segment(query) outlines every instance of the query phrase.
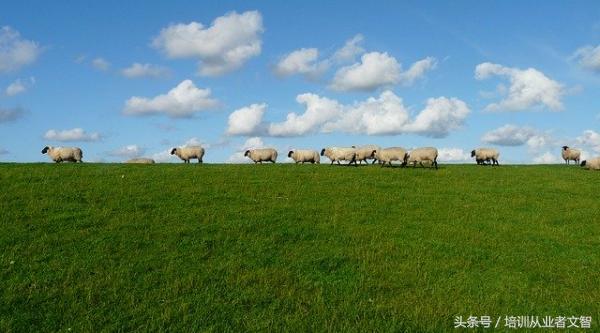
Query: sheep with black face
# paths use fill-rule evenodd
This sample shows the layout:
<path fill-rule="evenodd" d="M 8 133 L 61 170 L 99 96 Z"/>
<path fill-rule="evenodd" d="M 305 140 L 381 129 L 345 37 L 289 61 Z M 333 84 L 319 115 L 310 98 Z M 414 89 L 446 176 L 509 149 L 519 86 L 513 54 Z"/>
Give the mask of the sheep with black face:
<path fill-rule="evenodd" d="M 567 146 L 563 146 L 561 154 L 567 165 L 568 165 L 570 161 L 574 161 L 578 164 L 579 164 L 581 153 L 581 151 L 577 149 L 571 148 Z"/>
<path fill-rule="evenodd" d="M 246 150 L 244 156 L 249 158 L 255 163 L 269 162 L 276 163 L 277 156 L 278 154 L 276 150 L 272 148 L 264 148 L 260 149 L 252 149 Z"/>
<path fill-rule="evenodd" d="M 83 154 L 81 149 L 77 147 L 59 147 L 45 146 L 41 152 L 43 154 L 47 154 L 54 162 L 59 163 L 64 161 L 71 162 L 82 163 Z"/>
<path fill-rule="evenodd" d="M 303 163 L 308 162 L 313 164 L 315 163 L 319 164 L 320 162 L 320 158 L 318 152 L 313 150 L 290 150 L 288 153 L 288 157 L 293 159 L 294 160 L 296 164 L 299 163 L 305 164 Z"/>
<path fill-rule="evenodd" d="M 170 154 L 178 156 L 182 160 L 186 163 L 190 163 L 190 159 L 197 159 L 199 163 L 203 163 L 203 157 L 205 153 L 205 149 L 201 147 L 197 146 L 193 146 L 191 147 L 182 147 L 172 148 Z"/>

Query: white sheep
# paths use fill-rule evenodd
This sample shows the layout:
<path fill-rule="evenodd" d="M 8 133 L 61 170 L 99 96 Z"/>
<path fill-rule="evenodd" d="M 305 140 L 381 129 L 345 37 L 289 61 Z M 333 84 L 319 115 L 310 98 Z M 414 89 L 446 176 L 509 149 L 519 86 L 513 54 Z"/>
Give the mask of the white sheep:
<path fill-rule="evenodd" d="M 471 153 L 471 157 L 475 157 L 476 159 L 476 163 L 478 164 L 485 165 L 485 162 L 492 162 L 492 165 L 499 165 L 498 159 L 499 157 L 499 153 L 496 149 L 490 148 L 477 148 L 479 149 L 472 150 Z"/>
<path fill-rule="evenodd" d="M 589 170 L 600 170 L 600 157 L 596 157 L 589 160 L 585 160 L 581 162 L 581 167 L 583 167 Z"/>
<path fill-rule="evenodd" d="M 76 162 L 83 163 L 82 159 L 83 155 L 82 150 L 77 147 L 59 147 L 45 146 L 41 152 L 43 154 L 47 154 L 54 162 L 59 163 L 65 161 L 72 162 Z"/>
<path fill-rule="evenodd" d="M 438 149 L 431 147 L 426 147 L 422 148 L 418 148 L 413 150 L 408 154 L 407 161 L 408 164 L 413 164 L 415 168 L 417 163 L 424 167 L 423 162 L 431 162 L 432 166 L 434 166 L 437 170 L 438 166 L 437 160 L 438 154 Z"/>
<path fill-rule="evenodd" d="M 325 156 L 331 160 L 331 165 L 336 161 L 339 165 L 341 161 L 349 161 L 349 165 L 353 163 L 357 166 L 356 159 L 356 150 L 357 149 L 353 148 L 328 147 L 322 149 L 320 155 Z"/>
<path fill-rule="evenodd" d="M 381 149 L 379 146 L 373 145 L 364 145 L 366 146 L 355 147 L 357 146 L 353 146 L 351 147 L 356 149 L 356 160 L 360 165 L 364 160 L 365 164 L 369 164 L 367 160 L 373 159 L 372 165 L 376 162 L 377 162 L 377 158 L 375 156 L 374 151 Z"/>
<path fill-rule="evenodd" d="M 250 158 L 255 163 L 270 162 L 275 163 L 277 158 L 278 154 L 276 150 L 271 148 L 265 148 L 261 149 L 254 149 L 246 150 L 244 156 Z"/>
<path fill-rule="evenodd" d="M 154 164 L 155 162 L 153 159 L 149 158 L 134 158 L 126 161 L 125 163 L 132 164 Z"/>
<path fill-rule="evenodd" d="M 205 149 L 199 146 L 194 146 L 190 147 L 183 147 L 173 148 L 169 154 L 178 156 L 182 160 L 186 163 L 190 163 L 190 159 L 197 159 L 199 163 L 203 163 L 203 157 L 205 153 Z"/>
<path fill-rule="evenodd" d="M 311 150 L 290 150 L 288 154 L 288 157 L 293 159 L 294 160 L 296 164 L 300 163 L 304 164 L 305 162 L 309 162 L 313 164 L 315 163 L 319 164 L 320 162 L 320 157 L 317 151 Z"/>
<path fill-rule="evenodd" d="M 563 146 L 562 149 L 562 157 L 565 161 L 568 166 L 569 162 L 569 161 L 573 160 L 574 161 L 578 164 L 580 160 L 581 152 L 580 150 L 572 148 L 570 148 L 567 146 Z"/>
<path fill-rule="evenodd" d="M 375 157 L 378 161 L 382 163 L 382 168 L 386 163 L 392 166 L 392 161 L 402 161 L 402 166 L 406 166 L 407 151 L 400 147 L 391 147 L 389 148 L 379 149 L 374 152 Z"/>

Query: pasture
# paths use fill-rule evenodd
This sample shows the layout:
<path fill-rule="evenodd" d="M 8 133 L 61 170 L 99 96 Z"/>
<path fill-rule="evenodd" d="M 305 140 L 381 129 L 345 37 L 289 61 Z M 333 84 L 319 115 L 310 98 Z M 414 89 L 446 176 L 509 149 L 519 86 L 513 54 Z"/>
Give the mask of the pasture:
<path fill-rule="evenodd" d="M 324 165 L 192 165 L 174 164 L 138 165 L 102 164 L 47 164 L 0 164 L 0 331 L 225 331 L 388 331 L 431 332 L 454 331 L 454 317 L 474 315 L 593 316 L 592 328 L 598 329 L 600 316 L 600 172 L 585 171 L 576 166 L 553 165 L 484 167 L 472 165 L 440 165 L 439 171 L 417 168 L 344 167 Z"/>

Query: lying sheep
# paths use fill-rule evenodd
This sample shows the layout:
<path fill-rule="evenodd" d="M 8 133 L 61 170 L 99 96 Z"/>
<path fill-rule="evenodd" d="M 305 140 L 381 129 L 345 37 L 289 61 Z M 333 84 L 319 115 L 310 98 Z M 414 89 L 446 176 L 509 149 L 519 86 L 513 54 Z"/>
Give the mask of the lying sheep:
<path fill-rule="evenodd" d="M 382 163 L 382 168 L 386 163 L 392 166 L 392 161 L 402 161 L 402 166 L 406 166 L 407 151 L 400 147 L 389 147 L 391 148 L 386 148 L 374 151 L 375 158 Z"/>
<path fill-rule="evenodd" d="M 135 158 L 125 161 L 125 163 L 130 164 L 154 164 L 155 162 L 153 159 L 149 158 Z"/>
<path fill-rule="evenodd" d="M 471 157 L 475 157 L 476 159 L 476 163 L 479 165 L 485 165 L 485 162 L 490 162 L 491 160 L 492 165 L 499 165 L 498 159 L 499 157 L 499 153 L 496 149 L 490 148 L 477 148 L 479 149 L 472 150 L 471 153 Z"/>
<path fill-rule="evenodd" d="M 54 162 L 59 163 L 65 161 L 72 162 L 76 162 L 83 163 L 82 159 L 83 155 L 81 149 L 77 147 L 59 147 L 45 146 L 41 152 L 43 154 L 47 154 Z"/>
<path fill-rule="evenodd" d="M 427 147 L 423 148 L 418 148 L 413 150 L 408 154 L 407 161 L 408 164 L 412 164 L 415 168 L 417 163 L 424 167 L 423 162 L 431 162 L 432 166 L 434 166 L 437 170 L 438 166 L 437 160 L 438 154 L 438 149 L 431 147 Z"/>
<path fill-rule="evenodd" d="M 563 146 L 562 149 L 562 157 L 565 161 L 567 165 L 570 163 L 568 162 L 572 160 L 579 164 L 581 154 L 580 150 L 572 148 L 570 148 L 567 146 Z"/>
<path fill-rule="evenodd" d="M 278 155 L 276 150 L 271 148 L 265 148 L 263 149 L 255 149 L 247 150 L 243 156 L 248 157 L 255 163 L 270 162 L 275 163 Z"/>
<path fill-rule="evenodd" d="M 372 165 L 373 163 L 377 162 L 377 158 L 375 156 L 374 151 L 381 149 L 379 146 L 373 145 L 367 145 L 359 147 L 353 146 L 351 147 L 356 149 L 356 160 L 360 165 L 364 160 L 365 164 L 369 164 L 367 160 L 373 159 Z"/>
<path fill-rule="evenodd" d="M 182 160 L 186 163 L 190 163 L 190 159 L 197 159 L 199 163 L 203 163 L 203 157 L 205 153 L 205 149 L 201 147 L 197 146 L 193 146 L 191 147 L 184 147 L 172 148 L 170 154 L 178 156 Z"/>
<path fill-rule="evenodd" d="M 300 163 L 304 164 L 305 162 L 309 162 L 313 164 L 315 163 L 320 164 L 320 157 L 317 151 L 311 150 L 290 150 L 288 154 L 288 157 L 293 159 L 294 160 L 296 164 Z"/>
<path fill-rule="evenodd" d="M 356 150 L 357 149 L 353 148 L 328 147 L 321 150 L 321 156 L 325 156 L 331 160 L 331 166 L 336 161 L 339 165 L 341 161 L 349 161 L 349 165 L 353 163 L 357 166 L 356 159 Z"/>
<path fill-rule="evenodd" d="M 597 157 L 589 160 L 585 160 L 581 162 L 581 167 L 583 167 L 589 170 L 600 170 L 600 157 Z"/>

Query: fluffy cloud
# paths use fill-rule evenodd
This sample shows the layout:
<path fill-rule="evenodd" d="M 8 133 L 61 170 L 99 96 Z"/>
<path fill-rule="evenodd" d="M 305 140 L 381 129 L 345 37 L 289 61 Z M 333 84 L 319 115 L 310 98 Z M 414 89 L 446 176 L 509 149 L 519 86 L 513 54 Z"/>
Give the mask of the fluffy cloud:
<path fill-rule="evenodd" d="M 180 146 L 185 147 L 195 147 L 200 146 L 206 148 L 204 149 L 210 148 L 211 145 L 196 137 L 192 137 L 186 141 Z"/>
<path fill-rule="evenodd" d="M 138 157 L 144 154 L 145 153 L 145 149 L 139 146 L 134 144 L 135 145 L 128 145 L 117 149 L 113 151 L 109 152 L 109 155 L 126 158 L 133 158 Z"/>
<path fill-rule="evenodd" d="M 438 160 L 444 162 L 463 162 L 471 160 L 470 153 L 466 152 L 462 149 L 458 148 L 442 148 L 438 150 Z"/>
<path fill-rule="evenodd" d="M 340 114 L 342 107 L 337 101 L 333 100 L 313 94 L 306 93 L 297 96 L 296 101 L 301 104 L 305 105 L 306 111 L 300 115 L 296 113 L 289 113 L 284 122 L 270 124 L 268 131 L 271 136 L 301 136 L 316 131 L 319 126 Z"/>
<path fill-rule="evenodd" d="M 354 61 L 357 56 L 364 53 L 365 51 L 360 44 L 363 42 L 364 38 L 361 34 L 358 34 L 346 42 L 344 46 L 336 51 L 332 57 L 332 60 L 339 63 Z"/>
<path fill-rule="evenodd" d="M 74 141 L 83 141 L 87 142 L 98 141 L 101 139 L 101 135 L 97 132 L 91 133 L 87 133 L 81 128 L 76 128 L 68 130 L 59 130 L 51 129 L 46 132 L 44 136 L 44 139 L 55 141 L 67 142 Z"/>
<path fill-rule="evenodd" d="M 96 57 L 98 58 L 93 59 L 91 63 L 94 68 L 100 71 L 106 71 L 110 68 L 111 64 L 108 61 L 101 57 Z"/>
<path fill-rule="evenodd" d="M 521 127 L 512 124 L 508 124 L 484 134 L 482 138 L 482 142 L 504 146 L 520 146 L 526 144 L 529 148 L 538 149 L 555 144 L 555 142 L 549 134 L 541 132 L 533 128 L 525 126 Z"/>
<path fill-rule="evenodd" d="M 261 104 L 253 104 L 236 110 L 229 115 L 228 122 L 228 127 L 226 131 L 226 135 L 256 135 L 260 130 L 263 115 L 266 110 L 267 105 L 263 103 Z"/>
<path fill-rule="evenodd" d="M 327 61 L 318 62 L 319 51 L 315 48 L 301 48 L 303 49 L 296 50 L 284 56 L 275 67 L 274 71 L 278 76 L 282 77 L 300 74 L 305 76 L 310 79 L 315 79 L 327 69 L 328 65 Z"/>
<path fill-rule="evenodd" d="M 165 77 L 170 74 L 170 70 L 167 68 L 155 65 L 149 64 L 150 63 L 141 64 L 136 62 L 129 67 L 122 70 L 121 73 L 124 76 L 128 78 L 138 78 L 149 77 L 156 78 Z"/>
<path fill-rule="evenodd" d="M 0 73 L 15 71 L 22 67 L 35 62 L 41 52 L 40 46 L 35 42 L 21 38 L 20 33 L 8 26 L 0 27 Z"/>
<path fill-rule="evenodd" d="M 153 40 L 152 45 L 163 52 L 170 58 L 195 58 L 200 59 L 199 74 L 205 76 L 218 76 L 239 68 L 252 57 L 259 55 L 261 51 L 261 35 L 263 31 L 262 16 L 258 11 L 250 11 L 240 14 L 232 12 L 215 19 L 210 27 L 206 27 L 196 21 L 188 24 L 175 24 L 161 30 L 158 36 Z"/>
<path fill-rule="evenodd" d="M 349 66 L 340 68 L 336 73 L 329 87 L 334 90 L 341 91 L 371 91 L 384 86 L 393 85 L 401 83 L 406 85 L 410 85 L 416 80 L 420 78 L 429 70 L 434 68 L 436 62 L 434 58 L 427 58 L 419 61 L 412 65 L 408 71 L 402 72 L 401 64 L 393 57 L 385 53 L 371 52 L 362 55 L 361 61 Z"/>
<path fill-rule="evenodd" d="M 595 47 L 591 46 L 585 46 L 579 49 L 573 54 L 572 59 L 575 59 L 582 68 L 596 72 L 600 72 L 600 45 Z"/>
<path fill-rule="evenodd" d="M 533 68 L 529 68 L 524 70 L 502 66 L 502 65 L 490 63 L 483 63 L 478 65 L 475 70 L 475 78 L 478 80 L 483 80 L 493 76 L 503 76 L 508 78 L 510 82 L 506 97 L 497 103 L 488 104 L 485 109 L 489 111 L 515 111 L 524 110 L 537 107 L 546 107 L 552 110 L 561 110 L 563 106 L 560 98 L 565 94 L 565 90 L 561 84 L 549 78 L 541 72 Z"/>
<path fill-rule="evenodd" d="M 244 155 L 245 151 L 249 149 L 263 148 L 265 146 L 263 140 L 259 137 L 251 137 L 246 140 L 242 145 L 238 146 L 237 150 L 227 159 L 226 163 L 248 163 L 251 161 L 246 157 Z"/>
<path fill-rule="evenodd" d="M 123 112 L 128 115 L 139 115 L 164 114 L 171 117 L 190 117 L 195 113 L 216 107 L 218 103 L 215 99 L 211 98 L 211 93 L 210 89 L 198 89 L 191 80 L 185 80 L 167 93 L 151 98 L 140 97 L 134 96 L 126 101 Z"/>
<path fill-rule="evenodd" d="M 22 117 L 25 113 L 24 109 L 23 109 L 19 107 L 14 107 L 16 108 L 0 108 L 0 123 L 9 122 L 14 121 Z"/>
<path fill-rule="evenodd" d="M 592 130 L 585 130 L 581 136 L 577 137 L 576 141 L 577 141 L 578 144 L 590 147 L 591 148 L 596 152 L 600 152 L 600 133 L 596 132 Z"/>
<path fill-rule="evenodd" d="M 35 79 L 32 77 L 28 80 L 24 80 L 18 79 L 9 85 L 5 90 L 5 95 L 8 96 L 14 96 L 24 92 L 32 85 L 35 83 Z"/>
<path fill-rule="evenodd" d="M 268 134 L 274 136 L 299 136 L 319 131 L 326 133 L 339 131 L 349 133 L 373 135 L 389 135 L 411 133 L 434 137 L 445 137 L 453 130 L 460 129 L 470 111 L 466 103 L 455 98 L 442 97 L 429 99 L 425 108 L 417 114 L 414 120 L 410 120 L 410 114 L 400 98 L 390 91 L 385 91 L 376 98 L 372 97 L 364 101 L 347 105 L 343 105 L 337 101 L 311 94 L 302 94 L 297 97 L 298 103 L 305 104 L 306 110 L 303 114 L 289 113 L 285 122 L 270 124 Z"/>
<path fill-rule="evenodd" d="M 559 154 L 557 153 L 552 153 L 547 151 L 533 158 L 533 162 L 537 164 L 554 164 L 562 162 L 562 161 Z"/>

